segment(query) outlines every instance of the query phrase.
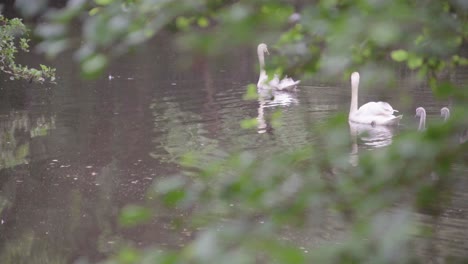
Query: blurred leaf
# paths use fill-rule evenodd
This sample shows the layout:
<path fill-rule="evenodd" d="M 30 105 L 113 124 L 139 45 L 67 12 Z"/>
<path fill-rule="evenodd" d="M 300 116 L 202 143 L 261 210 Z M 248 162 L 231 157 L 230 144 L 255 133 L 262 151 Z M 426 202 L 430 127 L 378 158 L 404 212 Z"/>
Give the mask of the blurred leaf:
<path fill-rule="evenodd" d="M 16 7 L 21 11 L 23 15 L 28 17 L 35 16 L 47 6 L 47 0 L 36 0 L 32 1 L 28 0 L 16 0 L 18 1 L 14 1 Z"/>
<path fill-rule="evenodd" d="M 182 166 L 189 167 L 195 166 L 198 160 L 197 154 L 193 152 L 188 152 L 184 154 L 183 154 L 181 158 L 180 163 Z"/>
<path fill-rule="evenodd" d="M 241 128 L 246 129 L 250 129 L 255 128 L 258 124 L 258 120 L 255 118 L 251 118 L 253 119 L 246 119 L 242 120 L 240 124 Z"/>
<path fill-rule="evenodd" d="M 186 182 L 186 180 L 181 176 L 172 176 L 165 179 L 162 179 L 157 182 L 154 187 L 156 194 L 162 195 L 164 203 L 168 206 L 175 206 L 180 202 L 186 197 L 186 193 L 183 188 Z"/>
<path fill-rule="evenodd" d="M 441 98 L 447 98 L 452 95 L 456 90 L 452 83 L 448 82 L 439 82 L 433 87 L 433 91 L 435 96 Z"/>
<path fill-rule="evenodd" d="M 183 177 L 179 176 L 171 176 L 169 177 L 164 179 L 160 179 L 159 181 L 155 183 L 154 190 L 156 192 L 164 194 L 179 189 L 185 185 L 185 180 Z"/>
<path fill-rule="evenodd" d="M 91 79 L 96 78 L 104 71 L 105 67 L 107 67 L 108 61 L 105 55 L 101 54 L 94 54 L 88 58 L 83 61 L 81 68 L 85 78 Z"/>
<path fill-rule="evenodd" d="M 409 56 L 407 64 L 410 69 L 416 69 L 420 67 L 423 63 L 423 59 L 420 57 L 413 55 L 414 56 Z"/>
<path fill-rule="evenodd" d="M 175 206 L 179 204 L 186 196 L 186 191 L 181 189 L 182 190 L 175 190 L 167 192 L 166 193 L 163 198 L 164 203 L 168 206 Z"/>
<path fill-rule="evenodd" d="M 127 227 L 131 227 L 137 225 L 147 222 L 151 219 L 152 215 L 152 211 L 147 208 L 142 206 L 132 205 L 128 205 L 123 208 L 119 218 L 119 223 L 123 226 Z"/>
<path fill-rule="evenodd" d="M 99 7 L 94 7 L 96 8 L 92 8 L 89 12 L 89 15 L 92 16 L 97 15 L 95 14 L 99 13 L 100 9 Z"/>
<path fill-rule="evenodd" d="M 201 28 L 205 28 L 209 26 L 209 20 L 205 17 L 200 17 L 199 19 L 198 17 L 197 23 Z"/>
<path fill-rule="evenodd" d="M 271 118 L 271 122 L 272 126 L 276 128 L 281 126 L 281 122 L 282 112 L 280 110 L 276 110 L 272 115 Z"/>
<path fill-rule="evenodd" d="M 265 242 L 264 246 L 268 252 L 272 257 L 271 261 L 274 263 L 307 263 L 303 252 L 298 248 L 290 245 L 278 243 L 272 240 Z"/>
<path fill-rule="evenodd" d="M 187 30 L 189 28 L 191 21 L 185 17 L 181 16 L 178 16 L 176 20 L 176 25 L 178 29 L 183 30 Z"/>
<path fill-rule="evenodd" d="M 127 247 L 119 251 L 118 254 L 117 258 L 121 264 L 131 264 L 138 263 L 138 262 L 141 258 L 140 252 L 135 249 Z"/>
<path fill-rule="evenodd" d="M 391 55 L 392 59 L 398 62 L 401 62 L 407 60 L 408 56 L 408 53 L 404 50 L 403 50 L 399 49 L 401 50 L 396 50 L 391 52 Z"/>
<path fill-rule="evenodd" d="M 94 0 L 96 4 L 105 6 L 106 5 L 112 4 L 114 1 L 115 0 Z"/>
<path fill-rule="evenodd" d="M 247 87 L 246 93 L 244 94 L 243 99 L 246 100 L 254 100 L 258 99 L 257 89 L 256 85 L 252 84 L 249 84 Z"/>

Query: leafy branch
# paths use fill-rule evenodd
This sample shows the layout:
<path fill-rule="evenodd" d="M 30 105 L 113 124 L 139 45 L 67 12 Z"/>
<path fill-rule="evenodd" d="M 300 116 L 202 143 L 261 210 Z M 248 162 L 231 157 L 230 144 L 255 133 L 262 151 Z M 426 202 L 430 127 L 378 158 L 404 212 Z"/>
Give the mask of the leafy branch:
<path fill-rule="evenodd" d="M 0 14 L 0 71 L 9 75 L 11 80 L 16 80 L 23 79 L 32 82 L 44 83 L 46 81 L 54 83 L 55 81 L 55 68 L 40 64 L 40 69 L 32 68 L 18 64 L 15 62 L 16 54 L 20 51 L 29 52 L 29 40 L 28 30 L 21 20 L 17 18 L 9 19 Z"/>

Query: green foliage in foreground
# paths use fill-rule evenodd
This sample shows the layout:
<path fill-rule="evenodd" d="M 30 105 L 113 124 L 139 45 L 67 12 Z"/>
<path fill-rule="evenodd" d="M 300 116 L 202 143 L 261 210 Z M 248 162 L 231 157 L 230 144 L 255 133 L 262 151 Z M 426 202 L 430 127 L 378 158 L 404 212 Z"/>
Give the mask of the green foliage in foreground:
<path fill-rule="evenodd" d="M 28 31 L 23 23 L 17 18 L 9 19 L 0 14 L 0 71 L 10 76 L 10 79 L 14 80 L 23 79 L 30 81 L 38 82 L 42 83 L 46 81 L 55 82 L 55 69 L 41 64 L 39 69 L 31 68 L 17 64 L 15 59 L 19 49 L 25 52 L 29 52 L 29 44 Z"/>
<path fill-rule="evenodd" d="M 157 181 L 148 195 L 151 201 L 157 201 L 157 209 L 162 204 L 169 209 L 154 213 L 156 218 L 165 216 L 175 208 L 174 221 L 182 229 L 197 233 L 196 238 L 180 249 L 148 248 L 144 250 L 128 247 L 112 260 L 104 263 L 221 263 L 307 263 L 426 263 L 430 259 L 438 256 L 428 246 L 433 230 L 431 226 L 418 221 L 418 211 L 437 217 L 450 200 L 450 191 L 455 179 L 467 169 L 459 164 L 466 163 L 467 144 L 462 144 L 447 135 L 459 129 L 456 122 L 432 125 L 425 133 L 411 132 L 399 135 L 389 147 L 360 153 L 357 164 L 349 151 L 356 142 L 355 134 L 349 137 L 346 118 L 339 116 L 328 121 L 326 125 L 317 129 L 318 140 L 308 146 L 289 152 L 266 155 L 244 152 L 207 166 L 199 164 L 192 155 L 182 159 L 186 172 Z M 127 218 L 136 218 L 133 211 Z M 319 241 L 310 244 L 310 239 Z M 128 214 L 124 210 L 123 219 Z"/>

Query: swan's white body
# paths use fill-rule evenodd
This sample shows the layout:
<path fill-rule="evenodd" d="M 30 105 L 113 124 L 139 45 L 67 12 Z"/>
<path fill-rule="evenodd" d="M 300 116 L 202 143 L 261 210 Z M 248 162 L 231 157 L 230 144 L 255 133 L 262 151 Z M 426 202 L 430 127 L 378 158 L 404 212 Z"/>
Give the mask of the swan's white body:
<path fill-rule="evenodd" d="M 370 102 L 363 105 L 358 109 L 358 93 L 359 79 L 360 77 L 358 72 L 354 72 L 351 76 L 351 83 L 352 93 L 350 109 L 349 116 L 349 121 L 356 123 L 374 125 L 383 125 L 385 126 L 398 125 L 403 115 L 395 116 L 393 112 L 398 112 L 397 110 L 393 109 L 391 105 L 385 102 Z"/>
<path fill-rule="evenodd" d="M 420 117 L 420 121 L 419 124 L 418 131 L 422 131 L 425 130 L 426 114 L 426 112 L 424 108 L 422 107 L 418 107 L 416 110 L 416 117 Z"/>
<path fill-rule="evenodd" d="M 280 80 L 276 74 L 270 81 L 267 74 L 265 70 L 265 65 L 264 52 L 268 53 L 267 45 L 263 43 L 258 45 L 257 50 L 260 67 L 260 73 L 258 82 L 257 87 L 261 89 L 280 90 L 294 90 L 301 80 L 295 81 L 291 78 L 286 77 Z"/>
<path fill-rule="evenodd" d="M 442 107 L 440 113 L 441 111 L 441 115 L 444 119 L 444 121 L 447 121 L 450 116 L 450 112 L 449 108 L 445 107 Z"/>

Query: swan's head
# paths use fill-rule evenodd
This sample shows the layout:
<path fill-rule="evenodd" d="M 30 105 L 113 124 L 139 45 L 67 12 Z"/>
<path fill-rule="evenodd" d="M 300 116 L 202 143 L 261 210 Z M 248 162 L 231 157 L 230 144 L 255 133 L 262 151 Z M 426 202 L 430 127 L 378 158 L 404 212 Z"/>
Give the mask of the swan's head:
<path fill-rule="evenodd" d="M 269 52 L 266 44 L 264 43 L 260 43 L 258 46 L 257 51 L 258 49 L 258 53 L 265 53 L 269 54 Z"/>
<path fill-rule="evenodd" d="M 445 118 L 445 119 L 449 117 L 450 116 L 450 112 L 449 108 L 445 107 L 442 107 L 440 113 L 441 111 L 441 116 Z"/>
<path fill-rule="evenodd" d="M 288 18 L 288 22 L 293 23 L 299 22 L 301 18 L 301 15 L 298 13 L 294 13 Z"/>
<path fill-rule="evenodd" d="M 353 87 L 356 87 L 360 84 L 359 83 L 360 76 L 358 72 L 353 72 L 351 75 L 351 83 Z"/>
<path fill-rule="evenodd" d="M 422 107 L 418 107 L 416 110 L 416 117 L 418 117 L 425 116 L 426 114 L 426 112 L 424 108 Z"/>

